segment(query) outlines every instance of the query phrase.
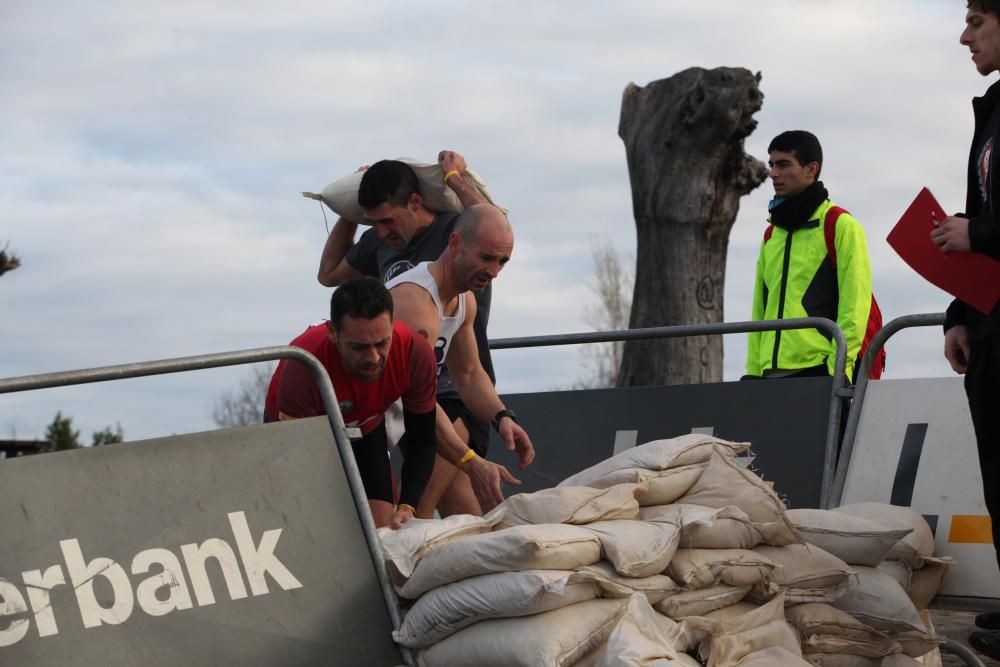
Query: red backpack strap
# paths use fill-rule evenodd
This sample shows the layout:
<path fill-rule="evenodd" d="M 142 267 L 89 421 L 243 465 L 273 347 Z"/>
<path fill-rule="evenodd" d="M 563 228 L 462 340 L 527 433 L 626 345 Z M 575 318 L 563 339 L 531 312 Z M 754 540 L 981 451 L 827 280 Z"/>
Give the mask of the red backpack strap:
<path fill-rule="evenodd" d="M 773 233 L 774 228 L 774 224 L 769 224 L 764 233 L 764 243 L 767 243 L 770 239 Z"/>
<path fill-rule="evenodd" d="M 837 267 L 837 259 L 835 243 L 835 238 L 836 224 L 841 214 L 847 213 L 846 210 L 838 206 L 831 206 L 826 213 L 824 220 L 824 236 L 830 261 L 833 268 Z"/>

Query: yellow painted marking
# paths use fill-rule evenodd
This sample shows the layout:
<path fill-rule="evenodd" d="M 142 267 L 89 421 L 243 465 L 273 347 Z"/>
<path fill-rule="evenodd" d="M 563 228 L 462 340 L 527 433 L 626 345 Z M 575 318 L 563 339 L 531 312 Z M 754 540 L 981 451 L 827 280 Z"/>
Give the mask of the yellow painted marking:
<path fill-rule="evenodd" d="M 949 542 L 958 543 L 993 544 L 991 523 L 989 515 L 953 515 L 949 535 Z"/>

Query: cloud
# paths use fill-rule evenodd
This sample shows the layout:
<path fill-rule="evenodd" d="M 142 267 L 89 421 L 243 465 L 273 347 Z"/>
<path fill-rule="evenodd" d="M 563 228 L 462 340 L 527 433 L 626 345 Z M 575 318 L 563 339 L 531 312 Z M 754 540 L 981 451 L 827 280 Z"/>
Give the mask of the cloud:
<path fill-rule="evenodd" d="M 592 239 L 607 237 L 634 257 L 635 234 L 625 155 L 616 131 L 622 90 L 632 80 L 641 86 L 692 66 L 741 66 L 761 73 L 765 100 L 746 150 L 764 159 L 769 138 L 792 126 L 814 130 L 827 151 L 823 177 L 836 201 L 855 213 L 868 230 L 878 294 L 887 315 L 944 308 L 945 295 L 921 282 L 884 246 L 884 236 L 921 185 L 929 184 L 948 209 L 963 206 L 964 167 L 971 126 L 968 99 L 985 88 L 956 39 L 962 24 L 961 8 L 944 11 L 939 3 L 771 0 L 757 3 L 567 2 L 519 4 L 304 2 L 289 6 L 254 0 L 238 7 L 185 1 L 152 5 L 120 1 L 94 9 L 78 2 L 8 3 L 0 13 L 0 86 L 6 92 L 0 114 L 0 242 L 9 239 L 25 265 L 0 279 L 0 375 L 7 376 L 284 343 L 326 312 L 329 291 L 316 284 L 315 273 L 326 231 L 316 204 L 299 196 L 376 159 L 406 155 L 431 160 L 442 147 L 460 149 L 510 212 L 518 233 L 514 259 L 496 283 L 491 335 L 504 337 L 584 330 Z M 212 398 L 237 383 L 239 368 L 0 397 L 0 431 L 9 423 L 23 436 L 39 436 L 58 408 L 73 416 L 85 433 L 121 421 L 129 439 L 207 428 Z M 765 186 L 743 199 L 728 251 L 726 320 L 749 317 L 750 283 L 771 189 Z M 578 348 L 497 352 L 501 390 L 520 391 L 571 385 L 580 375 Z M 890 346 L 890 374 L 943 374 L 939 330 L 906 333 Z M 739 377 L 745 343 L 736 336 L 726 338 L 726 377 Z"/>

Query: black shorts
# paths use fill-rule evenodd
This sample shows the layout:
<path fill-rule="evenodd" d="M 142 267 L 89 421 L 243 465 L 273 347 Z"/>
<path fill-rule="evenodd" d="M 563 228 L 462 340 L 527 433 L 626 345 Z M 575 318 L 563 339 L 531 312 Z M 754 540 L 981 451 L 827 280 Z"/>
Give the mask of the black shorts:
<path fill-rule="evenodd" d="M 453 423 L 460 417 L 470 432 L 470 441 L 469 446 L 481 457 L 486 458 L 489 446 L 490 426 L 474 417 L 461 399 L 444 397 L 437 397 L 438 403 Z"/>
<path fill-rule="evenodd" d="M 392 479 L 388 448 L 388 440 L 384 420 L 375 429 L 359 439 L 352 441 L 352 448 L 368 500 L 382 500 L 394 505 L 394 499 Z"/>

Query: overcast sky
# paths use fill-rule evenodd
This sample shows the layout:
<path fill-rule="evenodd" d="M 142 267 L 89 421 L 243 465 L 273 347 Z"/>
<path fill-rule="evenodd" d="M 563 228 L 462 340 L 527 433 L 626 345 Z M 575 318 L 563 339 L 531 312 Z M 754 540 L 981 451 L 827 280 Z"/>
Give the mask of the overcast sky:
<path fill-rule="evenodd" d="M 883 239 L 921 186 L 928 185 L 948 211 L 963 208 L 965 163 L 972 126 L 969 100 L 987 87 L 957 39 L 964 22 L 964 2 L 933 0 L 761 0 L 585 2 L 348 2 L 75 2 L 2 0 L 0 11 L 0 235 L 23 260 L 23 267 L 0 278 L 0 378 L 286 343 L 327 312 L 329 292 L 314 279 L 326 233 L 319 205 L 299 196 L 379 158 L 409 156 L 432 161 L 442 147 L 461 151 L 510 213 L 517 237 L 513 260 L 494 285 L 493 338 L 584 331 L 592 241 L 609 237 L 622 255 L 634 257 L 635 236 L 624 149 L 617 132 L 621 93 L 630 81 L 642 86 L 690 67 L 738 66 L 761 72 L 764 103 L 746 151 L 765 161 L 768 141 L 782 129 L 811 129 L 825 146 L 823 179 L 835 200 L 854 214 L 867 229 L 877 294 L 887 319 L 908 313 L 942 311 L 949 298 L 910 272 Z M 209 429 L 212 400 L 247 374 L 247 369 L 226 369 L 0 396 L 0 437 L 40 437 L 58 409 L 71 416 L 87 442 L 91 432 L 120 421 L 129 439 Z M 766 184 L 744 199 L 730 241 L 725 298 L 726 321 L 749 319 L 753 269 L 772 189 Z M 532 391 L 570 385 L 581 376 L 578 349 L 495 352 L 501 392 Z M 948 375 L 938 328 L 897 335 L 889 347 L 889 378 Z M 740 377 L 746 340 L 736 335 L 726 340 L 726 380 Z"/>

